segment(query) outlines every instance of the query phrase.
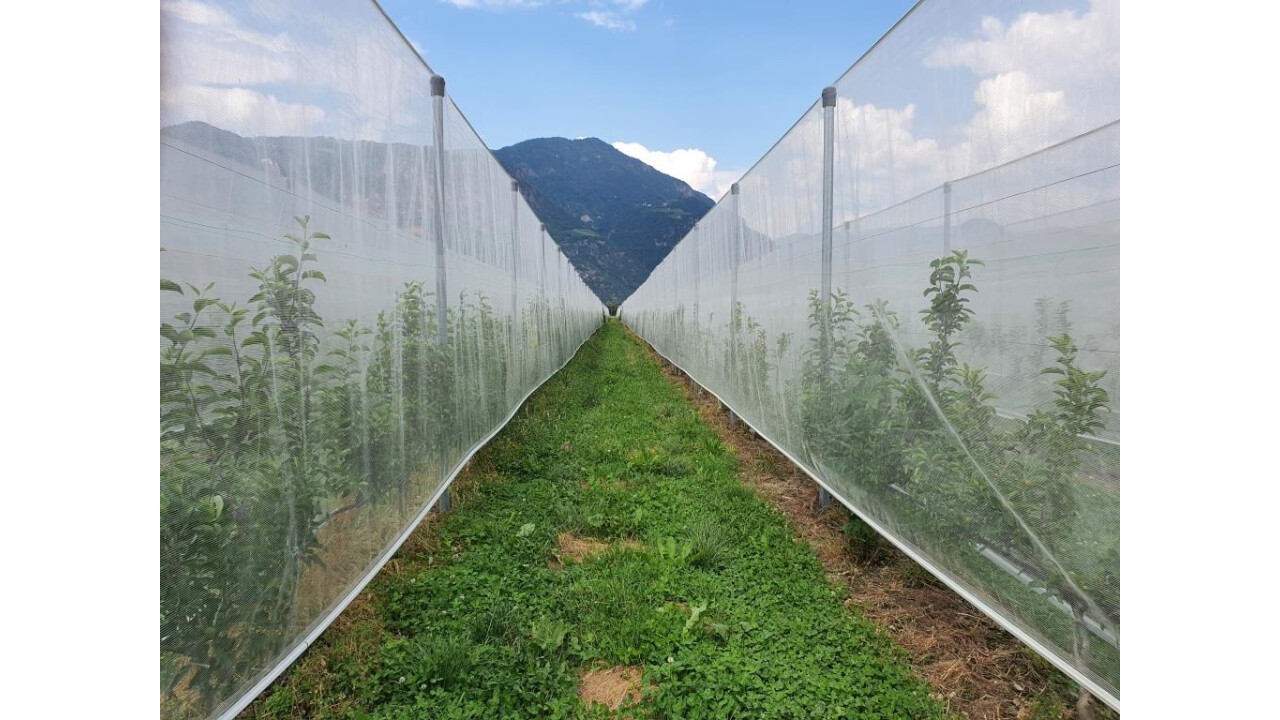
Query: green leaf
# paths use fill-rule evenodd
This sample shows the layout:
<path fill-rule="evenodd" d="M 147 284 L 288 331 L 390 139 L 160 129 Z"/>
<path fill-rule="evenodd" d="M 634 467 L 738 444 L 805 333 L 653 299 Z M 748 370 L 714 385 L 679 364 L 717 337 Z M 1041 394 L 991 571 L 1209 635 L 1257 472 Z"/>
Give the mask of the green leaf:
<path fill-rule="evenodd" d="M 183 363 L 181 369 L 189 371 L 212 375 L 216 374 L 207 365 L 200 361 L 193 361 L 189 362 Z"/>
<path fill-rule="evenodd" d="M 211 520 L 215 520 L 221 515 L 224 508 L 224 498 L 220 495 L 213 495 L 206 501 L 208 509 L 212 515 Z"/>
<path fill-rule="evenodd" d="M 161 278 L 160 282 L 160 287 L 161 291 L 166 291 L 175 292 L 179 294 L 185 294 L 179 284 L 173 281 Z"/>

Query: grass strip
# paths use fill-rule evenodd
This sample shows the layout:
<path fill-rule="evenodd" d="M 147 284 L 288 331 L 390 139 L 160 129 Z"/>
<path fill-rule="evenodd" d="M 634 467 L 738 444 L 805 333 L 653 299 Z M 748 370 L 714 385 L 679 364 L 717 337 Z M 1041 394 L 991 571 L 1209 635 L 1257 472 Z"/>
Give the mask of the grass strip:
<path fill-rule="evenodd" d="M 733 454 L 617 321 L 610 321 L 477 457 L 456 494 L 455 511 L 423 526 L 360 598 L 308 653 L 245 713 L 257 718 L 587 718 L 608 717 L 755 718 L 935 718 L 943 714 L 902 653 L 872 623 L 842 603 L 847 593 L 830 582 L 810 545 L 798 539 L 784 517 L 740 482 Z M 599 693 L 583 685 L 583 678 L 635 683 Z M 617 702 L 593 702 L 607 694 Z"/>

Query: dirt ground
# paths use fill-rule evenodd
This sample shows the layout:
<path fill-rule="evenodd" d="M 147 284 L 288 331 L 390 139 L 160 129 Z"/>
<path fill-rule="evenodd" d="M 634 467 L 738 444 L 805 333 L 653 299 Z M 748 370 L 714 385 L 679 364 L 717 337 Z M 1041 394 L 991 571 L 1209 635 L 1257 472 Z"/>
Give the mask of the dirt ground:
<path fill-rule="evenodd" d="M 662 366 L 667 376 L 678 384 L 703 417 L 738 456 L 741 479 L 790 519 L 799 535 L 811 544 L 830 577 L 848 588 L 847 605 L 855 605 L 909 653 L 914 667 L 933 689 L 935 696 L 957 715 L 975 720 L 1042 717 L 1075 718 L 1070 700 L 1047 715 L 1037 698 L 1045 693 L 1056 670 L 887 542 L 879 558 L 872 562 L 856 561 L 842 528 L 850 514 L 836 503 L 826 510 L 817 511 L 817 484 L 779 452 L 741 422 L 734 422 L 717 398 L 639 341 Z"/>

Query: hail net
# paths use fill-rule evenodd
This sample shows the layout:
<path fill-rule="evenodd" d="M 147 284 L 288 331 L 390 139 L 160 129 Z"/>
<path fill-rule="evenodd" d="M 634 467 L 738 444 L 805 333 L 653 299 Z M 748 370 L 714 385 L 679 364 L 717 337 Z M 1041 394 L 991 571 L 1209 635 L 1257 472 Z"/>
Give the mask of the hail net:
<path fill-rule="evenodd" d="M 272 3 L 162 2 L 160 335 L 161 555 L 161 706 L 166 717 L 203 717 L 225 712 L 274 669 L 368 577 L 419 519 L 469 453 L 500 427 L 523 399 L 567 361 L 601 321 L 601 307 L 485 146 L 448 97 L 437 129 L 430 81 L 432 73 L 373 3 L 328 1 Z"/>
<path fill-rule="evenodd" d="M 1033 10 L 1014 0 L 923 2 L 839 80 L 834 108 L 816 104 L 691 231 L 622 307 L 623 320 L 827 486 L 844 503 L 988 614 L 1113 705 L 1119 698 L 1119 465 L 1120 433 L 1119 270 L 1119 3 L 1052 0 Z M 824 124 L 829 113 L 833 132 L 830 240 L 824 264 Z"/>

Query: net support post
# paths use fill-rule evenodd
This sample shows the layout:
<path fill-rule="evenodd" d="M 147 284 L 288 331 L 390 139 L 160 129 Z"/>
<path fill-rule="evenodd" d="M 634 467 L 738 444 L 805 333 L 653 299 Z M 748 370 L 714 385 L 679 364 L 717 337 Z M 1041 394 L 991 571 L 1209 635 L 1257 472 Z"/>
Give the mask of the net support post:
<path fill-rule="evenodd" d="M 830 350 L 832 342 L 831 313 L 831 296 L 833 245 L 834 165 L 834 133 L 836 97 L 836 87 L 828 86 L 822 90 L 823 126 L 823 185 L 821 231 L 821 281 L 820 294 L 823 341 L 821 362 L 824 379 L 830 369 Z"/>
<path fill-rule="evenodd" d="M 434 155 L 433 171 L 434 185 L 432 216 L 436 269 L 436 301 L 437 343 L 440 348 L 439 364 L 445 365 L 448 361 L 447 277 L 445 253 L 445 180 L 444 107 L 445 78 L 434 74 L 430 81 L 434 125 L 433 129 Z M 437 433 L 437 449 L 441 480 L 448 479 L 449 471 L 445 424 L 439 421 Z M 441 512 L 448 512 L 452 507 L 450 489 L 446 487 L 439 499 L 437 506 Z"/>
<path fill-rule="evenodd" d="M 817 507 L 819 511 L 825 510 L 832 506 L 832 496 L 826 489 L 819 486 L 818 490 Z"/>
<path fill-rule="evenodd" d="M 444 107 L 445 79 L 438 75 L 433 75 L 430 82 L 433 108 L 434 132 L 434 196 L 433 219 L 436 271 L 437 340 L 442 345 L 447 344 L 448 338 L 447 315 L 447 296 L 445 254 L 445 197 L 444 184 L 445 180 Z"/>
<path fill-rule="evenodd" d="M 834 130 L 837 92 L 835 86 L 828 86 L 822 90 L 821 101 L 823 112 L 823 171 L 821 277 L 820 299 L 821 303 L 822 341 L 821 371 L 824 385 L 828 382 L 831 369 L 831 350 L 833 343 L 831 321 L 831 293 L 833 261 L 834 172 Z M 832 505 L 832 496 L 819 485 L 817 502 L 818 510 L 824 510 Z"/>

